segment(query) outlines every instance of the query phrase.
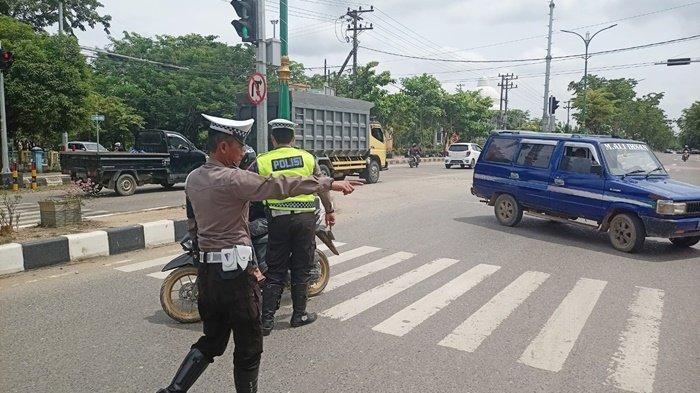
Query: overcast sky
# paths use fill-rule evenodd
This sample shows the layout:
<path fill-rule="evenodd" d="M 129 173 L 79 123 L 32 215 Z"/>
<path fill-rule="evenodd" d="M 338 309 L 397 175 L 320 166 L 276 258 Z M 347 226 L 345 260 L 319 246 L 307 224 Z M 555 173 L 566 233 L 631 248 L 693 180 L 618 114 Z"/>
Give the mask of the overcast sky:
<path fill-rule="evenodd" d="M 330 66 L 341 65 L 352 46 L 344 41 L 344 24 L 336 20 L 350 7 L 374 5 L 375 12 L 364 14 L 366 23 L 373 23 L 374 29 L 361 34 L 361 45 L 369 48 L 415 56 L 449 59 L 477 60 L 543 58 L 546 54 L 549 2 L 545 0 L 379 0 L 369 3 L 335 0 L 290 0 L 289 42 L 290 58 L 309 67 L 321 67 L 325 58 Z M 583 35 L 617 22 L 616 27 L 600 33 L 591 43 L 591 52 L 628 47 L 700 34 L 700 1 L 680 0 L 558 0 L 554 12 L 553 57 L 583 53 L 583 42 L 576 36 L 559 32 L 560 29 L 574 29 Z M 236 16 L 228 0 L 101 0 L 105 6 L 103 12 L 113 16 L 111 33 L 119 38 L 124 30 L 148 36 L 161 34 L 178 35 L 192 33 L 218 36 L 222 42 L 234 44 L 241 42 L 230 23 Z M 700 38 L 680 43 L 589 58 L 589 72 L 609 78 L 629 77 L 639 80 L 638 93 L 665 92 L 662 108 L 674 119 L 680 116 L 681 110 L 700 98 L 700 63 L 674 67 L 640 65 L 676 57 L 700 58 Z M 422 72 L 434 74 L 448 91 L 454 91 L 460 82 L 467 89 L 475 89 L 478 77 L 489 77 L 491 85 L 496 88 L 497 74 L 511 72 L 521 76 L 511 94 L 510 107 L 529 110 L 533 116 L 542 116 L 545 63 L 525 65 L 449 63 L 401 58 L 360 48 L 358 60 L 360 64 L 373 60 L 379 61 L 381 70 L 390 70 L 396 79 Z M 571 98 L 566 85 L 583 74 L 583 58 L 552 62 L 551 93 L 563 102 Z M 103 47 L 109 43 L 108 35 L 99 29 L 77 33 L 82 45 Z M 266 20 L 278 19 L 279 1 L 267 1 Z M 557 113 L 558 120 L 566 121 L 566 111 L 560 108 Z M 272 37 L 272 25 L 267 23 L 267 36 Z M 622 66 L 614 69 L 600 67 Z"/>

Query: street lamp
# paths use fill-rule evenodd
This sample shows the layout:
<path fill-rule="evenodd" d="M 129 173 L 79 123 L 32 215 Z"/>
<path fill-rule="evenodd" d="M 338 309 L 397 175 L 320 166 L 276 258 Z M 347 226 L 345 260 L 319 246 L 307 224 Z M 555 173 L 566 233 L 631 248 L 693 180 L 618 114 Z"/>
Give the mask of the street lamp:
<path fill-rule="evenodd" d="M 562 32 L 574 34 L 581 38 L 585 45 L 585 52 L 584 59 L 585 61 L 583 83 L 584 81 L 583 94 L 582 117 L 582 124 L 585 129 L 586 122 L 585 124 L 586 114 L 586 106 L 587 78 L 587 66 L 589 57 L 588 52 L 590 43 L 595 36 L 599 33 L 605 30 L 610 29 L 618 25 L 614 24 L 612 25 L 601 29 L 596 32 L 591 36 L 589 32 L 586 32 L 586 36 L 584 37 L 580 34 L 576 32 L 567 30 L 561 30 Z"/>

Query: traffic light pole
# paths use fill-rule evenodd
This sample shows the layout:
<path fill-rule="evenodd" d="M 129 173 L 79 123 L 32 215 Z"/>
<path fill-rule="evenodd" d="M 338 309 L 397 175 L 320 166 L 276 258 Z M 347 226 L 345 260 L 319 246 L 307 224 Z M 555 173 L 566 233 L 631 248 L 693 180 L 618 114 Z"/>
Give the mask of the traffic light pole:
<path fill-rule="evenodd" d="M 2 159 L 2 169 L 1 174 L 10 174 L 9 165 L 8 140 L 7 133 L 7 122 L 5 106 L 4 72 L 0 70 L 0 116 L 2 117 L 1 122 L 1 137 Z"/>
<path fill-rule="evenodd" d="M 279 79 L 279 91 L 278 118 L 291 120 L 290 110 L 289 89 L 289 84 L 291 72 L 289 68 L 290 62 L 288 55 L 288 9 L 287 0 L 280 0 L 280 29 L 281 51 L 281 65 L 278 71 Z"/>
<path fill-rule="evenodd" d="M 257 3 L 257 10 L 256 14 L 257 20 L 257 30 L 258 44 L 256 52 L 256 71 L 267 77 L 266 57 L 265 30 L 265 0 L 259 0 Z M 265 99 L 256 107 L 257 139 L 256 137 L 257 154 L 267 152 L 268 144 L 267 96 L 267 93 Z"/>

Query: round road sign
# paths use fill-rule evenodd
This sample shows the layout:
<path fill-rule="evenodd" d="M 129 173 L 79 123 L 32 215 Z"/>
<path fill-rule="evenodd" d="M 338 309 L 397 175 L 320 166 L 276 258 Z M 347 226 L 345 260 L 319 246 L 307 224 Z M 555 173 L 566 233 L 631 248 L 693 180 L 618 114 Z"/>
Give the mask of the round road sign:
<path fill-rule="evenodd" d="M 256 72 L 248 78 L 247 91 L 248 98 L 253 105 L 258 105 L 264 101 L 266 97 L 267 91 L 267 86 L 265 76 L 259 72 Z"/>

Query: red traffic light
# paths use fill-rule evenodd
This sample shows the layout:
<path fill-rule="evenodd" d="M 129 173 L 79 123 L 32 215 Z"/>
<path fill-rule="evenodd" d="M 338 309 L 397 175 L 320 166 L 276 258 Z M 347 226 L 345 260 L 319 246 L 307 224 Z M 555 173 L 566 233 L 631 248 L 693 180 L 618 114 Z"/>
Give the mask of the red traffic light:
<path fill-rule="evenodd" d="M 2 51 L 2 53 L 0 57 L 0 70 L 8 70 L 12 64 L 13 60 L 13 56 L 12 52 L 8 51 Z"/>

